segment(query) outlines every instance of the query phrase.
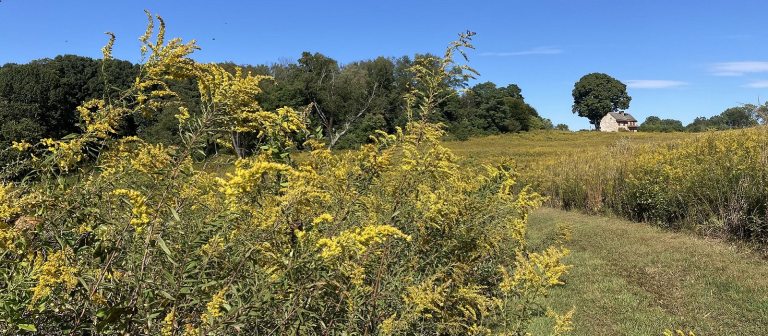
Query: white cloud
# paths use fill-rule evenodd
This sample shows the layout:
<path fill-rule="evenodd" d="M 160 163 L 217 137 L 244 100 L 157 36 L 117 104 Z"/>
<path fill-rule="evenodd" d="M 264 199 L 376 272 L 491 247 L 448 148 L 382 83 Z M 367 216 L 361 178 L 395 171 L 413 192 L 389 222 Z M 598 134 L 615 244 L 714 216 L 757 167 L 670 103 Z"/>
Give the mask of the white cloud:
<path fill-rule="evenodd" d="M 759 81 L 754 81 L 750 83 L 743 85 L 743 87 L 750 88 L 768 88 L 768 80 L 757 80 Z"/>
<path fill-rule="evenodd" d="M 726 62 L 713 64 L 710 69 L 713 74 L 719 76 L 741 76 L 748 73 L 757 73 L 768 72 L 768 62 L 760 61 L 745 61 L 741 62 Z"/>
<path fill-rule="evenodd" d="M 661 89 L 679 87 L 684 86 L 689 84 L 686 82 L 670 80 L 625 80 L 624 82 L 628 88 L 641 89 Z"/>
<path fill-rule="evenodd" d="M 488 52 L 480 53 L 480 56 L 490 56 L 503 57 L 514 56 L 537 55 L 551 55 L 564 53 L 562 49 L 553 47 L 536 47 L 531 49 L 521 51 L 507 52 Z"/>

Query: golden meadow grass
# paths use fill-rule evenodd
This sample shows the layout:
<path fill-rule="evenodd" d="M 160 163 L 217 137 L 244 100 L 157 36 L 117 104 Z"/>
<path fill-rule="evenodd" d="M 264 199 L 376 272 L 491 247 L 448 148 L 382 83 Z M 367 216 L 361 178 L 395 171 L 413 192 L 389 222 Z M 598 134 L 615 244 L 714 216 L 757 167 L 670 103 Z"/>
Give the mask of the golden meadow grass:
<path fill-rule="evenodd" d="M 768 238 L 768 127 L 756 127 L 748 129 L 691 134 L 687 133 L 615 133 L 611 134 L 592 132 L 536 132 L 528 134 L 508 135 L 476 139 L 463 143 L 448 143 L 456 152 L 465 156 L 468 165 L 484 162 L 492 162 L 507 155 L 515 158 L 522 181 L 550 198 L 546 204 L 567 209 L 578 209 L 593 213 L 609 213 L 640 221 L 646 221 L 667 227 L 692 229 L 701 233 L 730 237 L 764 244 Z"/>
<path fill-rule="evenodd" d="M 760 335 L 768 333 L 768 271 L 764 256 L 752 252 L 766 248 L 764 243 L 745 248 L 740 240 L 736 244 L 720 239 L 704 238 L 616 218 L 620 216 L 649 221 L 662 227 L 683 228 L 721 237 L 742 237 L 728 232 L 721 218 L 737 219 L 736 225 L 750 225 L 744 216 L 729 215 L 732 211 L 747 212 L 748 207 L 722 205 L 729 204 L 749 204 L 747 194 L 760 205 L 767 197 L 758 193 L 767 186 L 759 181 L 765 174 L 765 149 L 768 145 L 765 127 L 745 130 L 701 134 L 679 133 L 656 133 L 542 132 L 487 137 L 445 144 L 462 157 L 461 162 L 469 167 L 512 158 L 516 160 L 521 184 L 531 183 L 550 197 L 549 206 L 608 216 L 596 216 L 545 208 L 532 213 L 529 242 L 534 250 L 543 249 L 562 234 L 554 228 L 565 225 L 571 228 L 572 238 L 568 245 L 573 253 L 565 260 L 575 266 L 564 279 L 566 285 L 554 289 L 547 303 L 560 309 L 575 307 L 572 335 L 658 335 L 666 327 L 671 335 L 687 335 L 690 330 L 702 335 Z M 668 206 L 669 193 L 675 192 L 678 199 L 691 200 L 673 204 L 680 209 L 687 209 L 685 217 L 671 221 L 653 216 L 663 215 Z M 646 208 L 648 218 L 632 217 L 629 200 L 657 200 Z M 551 322 L 538 321 L 531 327 L 532 335 L 547 334 Z M 636 193 L 626 193 L 630 182 L 633 188 L 649 188 Z M 754 181 L 739 187 L 738 181 Z M 653 196 L 655 189 L 663 196 Z"/>

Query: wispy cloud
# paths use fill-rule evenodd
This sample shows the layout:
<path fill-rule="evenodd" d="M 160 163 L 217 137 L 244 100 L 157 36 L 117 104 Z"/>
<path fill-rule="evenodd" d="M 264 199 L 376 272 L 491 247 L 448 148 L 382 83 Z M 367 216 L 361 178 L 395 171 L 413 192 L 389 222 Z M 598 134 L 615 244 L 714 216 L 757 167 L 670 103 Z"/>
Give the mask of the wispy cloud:
<path fill-rule="evenodd" d="M 671 80 L 625 80 L 624 82 L 628 88 L 641 89 L 662 89 L 679 87 L 684 86 L 689 84 L 687 82 Z"/>
<path fill-rule="evenodd" d="M 716 63 L 711 66 L 710 70 L 714 75 L 721 76 L 741 76 L 750 73 L 757 73 L 768 72 L 768 62 L 760 61 L 743 61 L 741 62 L 732 62 Z"/>
<path fill-rule="evenodd" d="M 554 47 L 545 46 L 543 47 L 536 47 L 531 49 L 519 51 L 507 52 L 488 52 L 480 53 L 480 56 L 490 56 L 503 57 L 514 56 L 537 55 L 552 55 L 564 53 L 562 49 Z"/>
<path fill-rule="evenodd" d="M 743 85 L 743 87 L 748 88 L 768 88 L 768 80 L 757 80 L 759 81 L 754 81 Z"/>

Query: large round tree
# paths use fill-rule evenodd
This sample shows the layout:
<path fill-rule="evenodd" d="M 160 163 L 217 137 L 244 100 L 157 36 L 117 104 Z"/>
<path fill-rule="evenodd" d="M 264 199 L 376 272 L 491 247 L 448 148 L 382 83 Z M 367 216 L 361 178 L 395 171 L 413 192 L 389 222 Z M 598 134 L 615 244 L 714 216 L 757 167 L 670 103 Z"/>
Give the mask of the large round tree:
<path fill-rule="evenodd" d="M 577 113 L 581 117 L 586 117 L 599 131 L 600 121 L 607 113 L 629 108 L 631 98 L 627 93 L 625 84 L 614 78 L 606 74 L 600 73 L 591 73 L 584 76 L 576 83 L 572 93 L 574 100 L 573 109 L 573 113 Z"/>

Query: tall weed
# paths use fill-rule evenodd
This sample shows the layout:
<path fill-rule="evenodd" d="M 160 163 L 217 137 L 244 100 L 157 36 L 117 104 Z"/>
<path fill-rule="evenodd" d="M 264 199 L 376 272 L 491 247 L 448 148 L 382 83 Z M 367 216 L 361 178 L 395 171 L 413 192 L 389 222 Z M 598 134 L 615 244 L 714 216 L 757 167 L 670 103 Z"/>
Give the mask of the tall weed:
<path fill-rule="evenodd" d="M 141 39 L 146 60 L 134 85 L 117 100 L 107 98 L 84 103 L 80 109 L 83 132 L 64 139 L 46 139 L 37 144 L 17 143 L 14 148 L 26 154 L 32 174 L 23 181 L 0 183 L 0 334 L 35 332 L 40 334 L 283 335 L 287 334 L 406 335 L 525 334 L 529 320 L 545 315 L 555 321 L 554 334 L 569 331 L 571 313 L 559 314 L 547 309 L 542 300 L 553 286 L 561 285 L 569 267 L 561 261 L 570 252 L 559 242 L 540 253 L 528 249 L 526 242 L 527 217 L 544 199 L 529 189 L 515 191 L 516 175 L 508 165 L 489 166 L 471 172 L 460 167 L 451 151 L 441 145 L 442 127 L 416 118 L 395 134 L 378 133 L 360 150 L 334 154 L 316 139 L 307 139 L 306 116 L 289 108 L 265 112 L 253 98 L 261 78 L 237 71 L 231 74 L 214 64 L 198 64 L 188 57 L 198 46 L 176 39 L 164 41 L 164 23 L 150 16 L 150 27 Z M 151 144 L 134 137 L 116 137 L 115 129 L 124 116 L 155 111 L 179 103 L 165 81 L 191 77 L 199 84 L 201 113 L 192 115 L 182 106 L 178 108 L 180 147 Z M 444 55 L 414 68 L 414 89 L 406 98 L 409 108 L 426 117 L 445 94 L 439 85 L 466 78 L 452 56 L 468 46 L 471 34 L 464 34 Z M 209 142 L 230 143 L 241 157 L 223 175 L 207 172 L 204 162 L 194 160 Z M 252 157 L 238 148 L 241 136 L 255 136 L 262 145 Z M 294 161 L 291 154 L 299 141 L 312 151 L 300 160 Z M 156 21 L 161 24 L 154 41 L 150 40 Z M 103 52 L 108 60 L 114 36 Z M 418 67 L 437 64 L 438 69 Z"/>

